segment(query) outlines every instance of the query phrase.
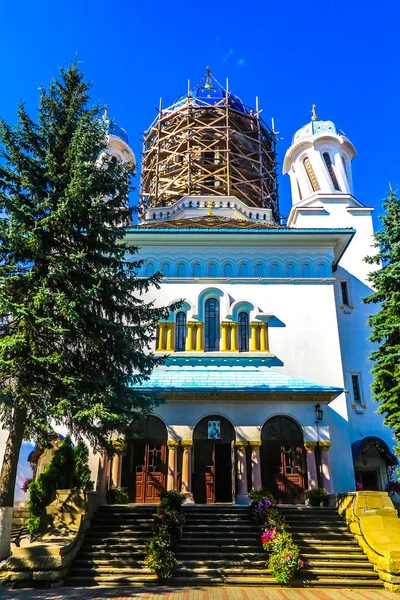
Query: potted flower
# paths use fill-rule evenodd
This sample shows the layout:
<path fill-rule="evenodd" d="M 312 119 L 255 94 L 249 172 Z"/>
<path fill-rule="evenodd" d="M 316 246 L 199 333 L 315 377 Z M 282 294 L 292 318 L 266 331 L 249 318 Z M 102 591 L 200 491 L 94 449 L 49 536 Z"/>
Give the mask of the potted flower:
<path fill-rule="evenodd" d="M 311 506 L 315 507 L 320 506 L 323 501 L 327 495 L 325 488 L 309 488 L 303 492 L 304 499 L 307 506 Z"/>

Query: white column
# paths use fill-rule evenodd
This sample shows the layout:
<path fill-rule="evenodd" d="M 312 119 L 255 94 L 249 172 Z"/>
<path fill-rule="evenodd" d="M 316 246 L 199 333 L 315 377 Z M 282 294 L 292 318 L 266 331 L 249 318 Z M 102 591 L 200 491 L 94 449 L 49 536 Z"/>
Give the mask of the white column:
<path fill-rule="evenodd" d="M 168 452 L 168 462 L 167 485 L 167 490 L 176 490 L 177 463 L 177 449 L 180 443 L 176 440 L 167 440 Z"/>
<path fill-rule="evenodd" d="M 319 444 L 321 451 L 321 464 L 322 480 L 322 484 L 328 494 L 333 494 L 333 489 L 331 473 L 330 458 L 330 442 L 320 442 Z"/>
<path fill-rule="evenodd" d="M 260 453 L 260 449 L 262 442 L 260 441 L 250 441 L 251 451 L 252 478 L 252 489 L 258 489 L 262 487 L 261 468 Z"/>
<path fill-rule="evenodd" d="M 193 440 L 182 440 L 181 444 L 183 448 L 182 476 L 181 492 L 187 497 L 185 503 L 194 504 L 192 491 L 191 486 L 191 455 L 193 444 Z"/>
<path fill-rule="evenodd" d="M 247 475 L 247 469 L 246 450 L 248 443 L 247 441 L 236 441 L 235 445 L 237 450 L 237 473 L 238 487 L 236 500 L 237 504 L 249 504 L 248 492 Z"/>
<path fill-rule="evenodd" d="M 310 488 L 318 488 L 318 477 L 317 473 L 315 453 L 315 449 L 317 445 L 317 442 L 309 441 L 304 442 L 304 446 L 306 450 L 307 460 L 307 464 L 308 486 Z"/>

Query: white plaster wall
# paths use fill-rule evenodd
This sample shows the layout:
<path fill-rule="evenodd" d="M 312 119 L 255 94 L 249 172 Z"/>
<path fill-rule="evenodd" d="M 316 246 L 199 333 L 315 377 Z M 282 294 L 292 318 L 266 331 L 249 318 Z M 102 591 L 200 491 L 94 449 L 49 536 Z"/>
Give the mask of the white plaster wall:
<path fill-rule="evenodd" d="M 370 332 L 368 325 L 368 316 L 379 310 L 377 306 L 364 304 L 362 300 L 372 292 L 368 278 L 370 272 L 379 268 L 379 265 L 369 265 L 364 260 L 365 256 L 375 254 L 376 250 L 373 245 L 373 226 L 371 209 L 359 207 L 351 197 L 344 199 L 324 199 L 322 194 L 315 198 L 315 205 L 324 206 L 324 212 L 312 214 L 298 209 L 292 226 L 306 228 L 349 227 L 357 231 L 345 252 L 334 275 L 337 280 L 335 284 L 336 306 L 339 330 L 344 382 L 347 390 L 346 400 L 349 417 L 349 434 L 351 443 L 369 435 L 374 435 L 384 440 L 392 450 L 395 442 L 392 430 L 383 424 L 383 416 L 377 414 L 378 404 L 373 400 L 371 391 L 372 377 L 371 373 L 372 363 L 369 359 L 373 346 L 369 340 Z M 359 373 L 362 397 L 367 409 L 358 412 L 350 407 L 353 403 L 350 373 Z M 349 299 L 353 310 L 344 310 L 340 288 L 340 280 L 348 281 Z"/>

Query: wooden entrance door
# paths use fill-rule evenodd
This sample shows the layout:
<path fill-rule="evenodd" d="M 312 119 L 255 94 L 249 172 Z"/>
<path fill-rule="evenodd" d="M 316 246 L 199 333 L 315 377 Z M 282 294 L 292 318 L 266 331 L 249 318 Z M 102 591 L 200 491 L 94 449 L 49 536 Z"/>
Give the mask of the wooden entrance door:
<path fill-rule="evenodd" d="M 262 482 L 273 494 L 279 503 L 302 503 L 304 487 L 304 465 L 302 432 L 296 423 L 287 417 L 274 417 L 265 424 L 262 431 L 261 463 L 262 471 Z"/>
<path fill-rule="evenodd" d="M 215 502 L 215 445 L 213 441 L 203 440 L 196 442 L 194 451 L 195 473 L 193 484 L 193 489 L 196 503 L 205 504 L 211 504 Z"/>
<path fill-rule="evenodd" d="M 283 444 L 265 443 L 262 448 L 263 478 L 263 483 L 273 494 L 276 499 L 279 503 L 302 503 L 302 493 L 304 488 L 302 447 L 289 444 Z"/>
<path fill-rule="evenodd" d="M 233 427 L 227 420 L 218 415 L 211 415 L 201 420 L 196 426 L 193 436 L 194 442 L 194 453 L 192 485 L 195 502 L 199 504 L 211 504 L 217 502 L 232 502 L 234 479 L 232 452 L 235 436 Z"/>
<path fill-rule="evenodd" d="M 147 442 L 136 442 L 133 449 L 134 455 L 134 473 L 135 485 L 133 501 L 139 503 L 158 503 L 160 500 L 160 495 L 165 487 L 166 465 L 166 446 L 164 443 L 155 441 Z"/>

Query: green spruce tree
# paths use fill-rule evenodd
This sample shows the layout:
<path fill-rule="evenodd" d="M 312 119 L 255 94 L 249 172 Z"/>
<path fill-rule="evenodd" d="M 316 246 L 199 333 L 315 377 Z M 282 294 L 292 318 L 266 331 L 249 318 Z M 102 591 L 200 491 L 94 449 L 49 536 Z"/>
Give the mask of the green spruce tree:
<path fill-rule="evenodd" d="M 128 200 L 134 168 L 132 162 L 121 164 L 107 154 L 106 128 L 97 108 L 88 107 L 90 86 L 75 62 L 60 73 L 47 90 L 41 90 L 37 122 L 31 119 L 23 105 L 19 105 L 17 125 L 11 126 L 0 120 L 0 345 L 0 425 L 9 431 L 0 478 L 0 507 L 12 507 L 20 446 L 24 438 L 45 439 L 54 424 L 64 423 L 73 434 L 84 435 L 94 444 L 106 444 L 112 431 L 122 431 L 140 412 L 149 408 L 149 399 L 135 392 L 132 387 L 148 377 L 154 367 L 162 361 L 149 351 L 158 320 L 167 318 L 170 309 L 156 307 L 143 299 L 142 294 L 152 286 L 159 287 L 160 274 L 145 279 L 136 275 L 141 263 L 137 258 L 125 260 L 137 250 L 124 243 L 124 226 L 132 218 Z"/>
<path fill-rule="evenodd" d="M 384 213 L 380 218 L 383 228 L 375 234 L 375 246 L 378 250 L 376 254 L 365 259 L 367 263 L 372 264 L 383 265 L 380 269 L 371 272 L 369 276 L 374 292 L 363 300 L 368 304 L 379 304 L 379 311 L 369 317 L 369 324 L 372 330 L 370 341 L 378 345 L 371 354 L 371 358 L 374 363 L 372 370 L 373 378 L 372 390 L 376 401 L 380 403 L 378 412 L 385 415 L 385 424 L 394 429 L 396 440 L 400 443 L 400 199 L 395 191 L 390 190 L 388 197 L 383 201 Z M 399 447 L 396 452 L 400 456 Z"/>

